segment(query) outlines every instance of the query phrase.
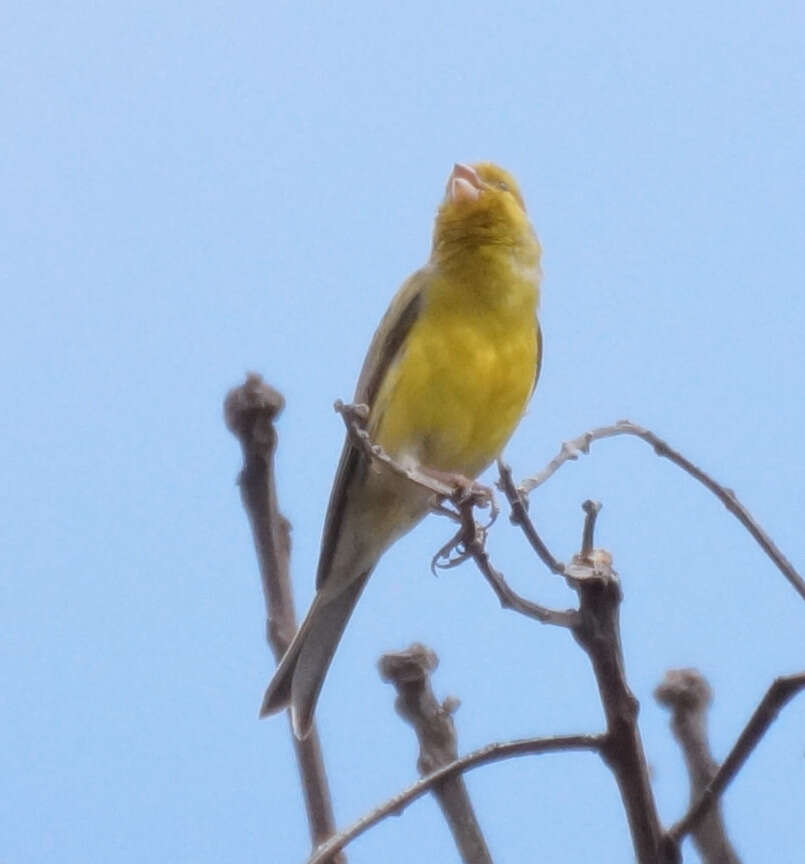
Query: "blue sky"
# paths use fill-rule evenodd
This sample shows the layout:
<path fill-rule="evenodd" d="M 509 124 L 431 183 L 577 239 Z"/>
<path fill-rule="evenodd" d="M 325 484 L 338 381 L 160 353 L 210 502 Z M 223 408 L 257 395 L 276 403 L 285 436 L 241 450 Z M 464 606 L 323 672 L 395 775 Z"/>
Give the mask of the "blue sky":
<path fill-rule="evenodd" d="M 350 395 L 370 334 L 400 281 L 427 258 L 433 214 L 453 162 L 492 158 L 517 175 L 544 248 L 543 321 L 546 351 L 540 387 L 507 453 L 518 477 L 542 467 L 564 439 L 625 416 L 650 427 L 735 490 L 798 567 L 802 566 L 804 302 L 801 260 L 805 211 L 805 13 L 798 3 L 512 3 L 507 5 L 219 3 L 6 3 L 0 35 L 0 139 L 2 319 L 0 561 L 1 860 L 13 864 L 47 861 L 303 861 L 308 844 L 285 722 L 255 718 L 272 663 L 263 640 L 263 607 L 251 540 L 235 485 L 240 450 L 220 418 L 223 395 L 254 368 L 286 394 L 278 467 L 282 506 L 294 525 L 293 573 L 300 611 L 311 598 L 320 527 L 343 434 L 331 402 Z M 532 511 L 555 554 L 565 559 L 577 548 L 584 497 L 604 501 L 597 539 L 612 552 L 624 585 L 623 641 L 662 818 L 667 825 L 684 810 L 688 787 L 681 758 L 651 693 L 668 667 L 696 665 L 713 683 L 712 740 L 722 758 L 774 675 L 805 668 L 805 606 L 723 507 L 639 442 L 616 439 L 564 470 L 533 498 Z M 340 825 L 415 779 L 415 747 L 374 667 L 378 654 L 424 640 L 441 656 L 434 687 L 463 700 L 457 719 L 462 752 L 496 739 L 600 729 L 601 712 L 588 663 L 566 634 L 504 613 L 470 565 L 433 578 L 427 565 L 447 526 L 434 518 L 398 544 L 384 559 L 359 605 L 325 685 L 318 716 Z M 625 861 L 632 848 L 612 777 L 593 757 L 581 754 L 514 761 L 476 771 L 467 780 L 496 861 Z M 781 716 L 723 802 L 730 833 L 744 860 L 799 861 L 805 842 L 804 698 Z M 427 799 L 355 842 L 350 862 L 458 861 L 435 804 Z M 574 598 L 530 556 L 518 534 L 501 519 L 490 547 L 498 565 L 527 596 L 564 607 Z"/>

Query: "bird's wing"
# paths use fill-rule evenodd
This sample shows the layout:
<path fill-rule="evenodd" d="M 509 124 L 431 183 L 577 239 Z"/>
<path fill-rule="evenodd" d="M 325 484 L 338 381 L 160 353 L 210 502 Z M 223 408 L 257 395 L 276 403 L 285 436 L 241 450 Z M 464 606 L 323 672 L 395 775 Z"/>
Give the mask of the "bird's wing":
<path fill-rule="evenodd" d="M 393 299 L 372 340 L 359 377 L 354 399 L 355 403 L 365 403 L 371 408 L 385 376 L 400 354 L 410 330 L 418 318 L 423 300 L 423 292 L 427 282 L 426 270 L 420 270 L 411 276 L 403 285 Z M 338 465 L 325 520 L 316 584 L 317 589 L 323 585 L 329 573 L 350 491 L 353 487 L 361 482 L 367 463 L 347 438 Z"/>

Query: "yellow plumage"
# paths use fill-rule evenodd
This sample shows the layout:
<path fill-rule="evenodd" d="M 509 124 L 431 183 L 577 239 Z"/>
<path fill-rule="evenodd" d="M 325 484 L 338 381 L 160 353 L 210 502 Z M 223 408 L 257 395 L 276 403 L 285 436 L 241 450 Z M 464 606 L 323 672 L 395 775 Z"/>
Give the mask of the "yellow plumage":
<path fill-rule="evenodd" d="M 354 400 L 369 405 L 369 436 L 398 462 L 430 471 L 473 479 L 498 456 L 522 415 L 538 376 L 541 357 L 541 339 L 537 319 L 540 247 L 527 218 L 523 201 L 512 177 L 495 165 L 484 163 L 474 166 L 456 165 L 448 181 L 447 192 L 436 218 L 431 259 L 401 287 L 374 336 L 359 379 Z M 428 512 L 434 495 L 365 458 L 347 440 L 338 468 L 325 523 L 317 580 L 317 593 L 308 615 L 280 663 L 265 696 L 261 715 L 291 704 L 295 732 L 300 738 L 308 731 L 319 690 L 347 620 L 373 568 L 384 551 Z"/>

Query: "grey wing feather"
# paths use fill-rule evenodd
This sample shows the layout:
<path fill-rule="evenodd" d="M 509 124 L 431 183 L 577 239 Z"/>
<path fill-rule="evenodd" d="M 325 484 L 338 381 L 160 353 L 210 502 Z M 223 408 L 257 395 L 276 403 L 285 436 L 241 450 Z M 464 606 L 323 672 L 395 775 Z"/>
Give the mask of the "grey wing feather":
<path fill-rule="evenodd" d="M 408 279 L 394 298 L 375 333 L 361 371 L 355 393 L 355 403 L 366 403 L 371 407 L 386 373 L 399 354 L 407 336 L 418 317 L 421 309 L 425 284 L 424 271 L 418 271 Z M 329 565 L 333 556 L 350 490 L 361 482 L 367 466 L 357 449 L 347 440 L 342 451 L 333 486 L 324 526 L 316 583 L 317 589 L 321 587 L 329 572 Z"/>

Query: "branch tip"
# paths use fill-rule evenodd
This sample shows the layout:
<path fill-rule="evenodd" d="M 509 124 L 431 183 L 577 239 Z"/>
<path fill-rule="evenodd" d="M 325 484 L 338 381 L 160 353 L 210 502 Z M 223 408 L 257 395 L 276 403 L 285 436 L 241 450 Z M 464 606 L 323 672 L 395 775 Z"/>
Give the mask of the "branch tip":
<path fill-rule="evenodd" d="M 782 709 L 793 697 L 805 688 L 805 671 L 791 675 L 777 677 L 770 686 L 727 757 L 683 818 L 665 833 L 669 841 L 677 844 L 688 834 L 694 831 L 718 801 L 725 790 L 754 750 Z"/>
<path fill-rule="evenodd" d="M 253 372 L 249 372 L 244 383 L 230 390 L 224 401 L 224 416 L 227 427 L 240 440 L 244 447 L 273 444 L 274 434 L 271 427 L 284 408 L 285 400 L 281 393 L 266 383 L 261 376 Z"/>
<path fill-rule="evenodd" d="M 585 516 L 581 548 L 581 557 L 587 558 L 591 555 L 594 544 L 594 533 L 597 517 L 602 507 L 601 503 L 587 499 L 582 503 L 582 509 L 586 515 Z"/>

